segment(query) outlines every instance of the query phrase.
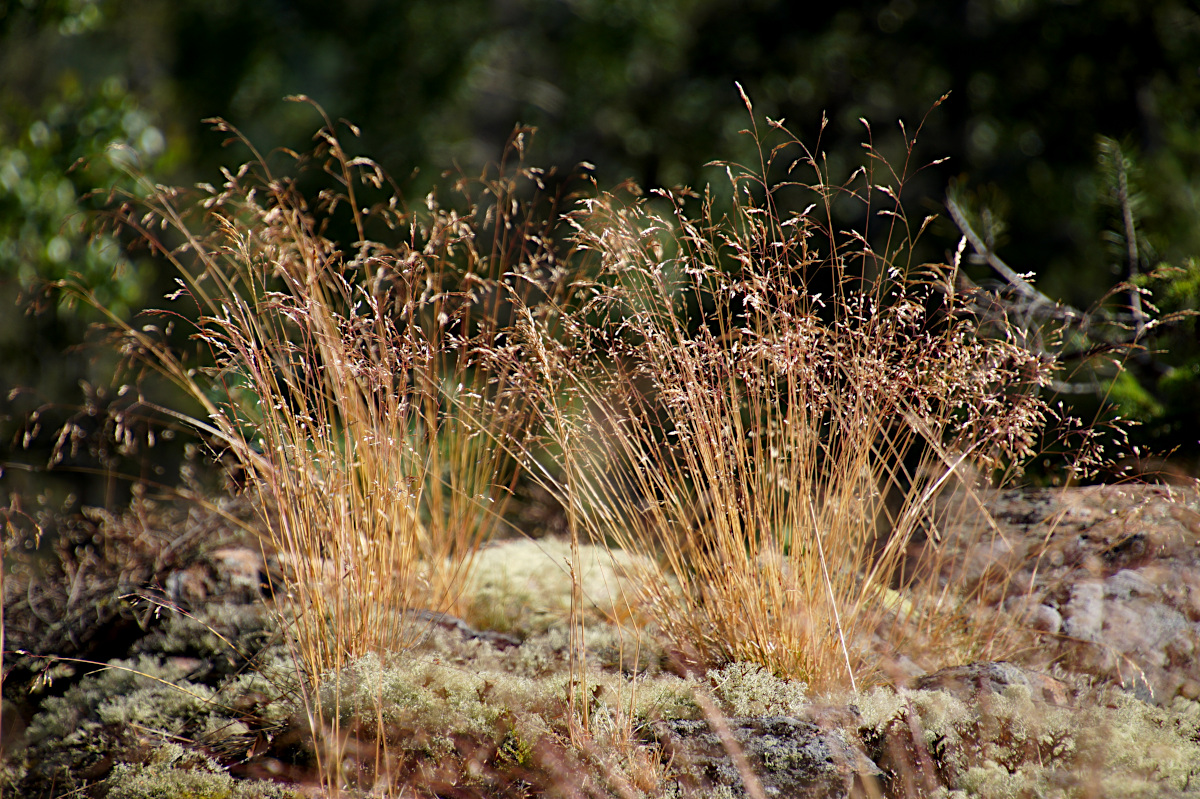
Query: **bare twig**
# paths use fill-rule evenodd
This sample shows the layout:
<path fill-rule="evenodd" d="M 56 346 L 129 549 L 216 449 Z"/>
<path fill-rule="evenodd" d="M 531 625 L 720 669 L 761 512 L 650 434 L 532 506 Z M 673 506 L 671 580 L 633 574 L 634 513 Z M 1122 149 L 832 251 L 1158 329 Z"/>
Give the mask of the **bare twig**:
<path fill-rule="evenodd" d="M 996 255 L 972 227 L 961 207 L 955 198 L 947 197 L 946 206 L 952 219 L 961 232 L 965 235 L 975 251 L 979 255 L 1011 286 L 1022 296 L 1033 303 L 1029 313 L 1030 317 L 1044 309 L 1050 309 L 1046 316 L 1066 320 L 1078 319 L 1084 314 L 1072 307 L 1053 300 L 1038 290 Z"/>
<path fill-rule="evenodd" d="M 1145 334 L 1147 322 L 1141 299 L 1141 294 L 1134 282 L 1140 271 L 1140 259 L 1136 227 L 1133 212 L 1126 159 L 1123 153 L 1118 149 L 1114 159 L 1117 171 L 1118 185 L 1117 189 L 1118 201 L 1122 211 L 1122 221 L 1126 246 L 1127 270 L 1130 304 L 1136 327 L 1135 341 L 1140 341 Z"/>

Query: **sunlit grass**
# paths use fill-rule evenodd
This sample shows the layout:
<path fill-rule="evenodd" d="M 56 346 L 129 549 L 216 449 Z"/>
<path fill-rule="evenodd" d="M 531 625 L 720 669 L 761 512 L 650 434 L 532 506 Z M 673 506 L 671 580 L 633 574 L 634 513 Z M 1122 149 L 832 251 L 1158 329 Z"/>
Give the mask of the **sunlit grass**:
<path fill-rule="evenodd" d="M 653 566 L 638 574 L 644 623 L 666 635 L 681 662 L 707 666 L 746 661 L 822 687 L 877 679 L 879 664 L 870 640 L 888 614 L 927 628 L 954 625 L 936 586 L 918 586 L 898 572 L 909 543 L 919 536 L 937 538 L 934 499 L 960 476 L 1002 469 L 1030 454 L 1047 412 L 1038 392 L 1052 368 L 996 322 L 984 331 L 970 311 L 973 298 L 956 289 L 958 263 L 917 265 L 908 260 L 925 223 L 910 224 L 900 200 L 905 178 L 869 147 L 869 166 L 836 183 L 815 156 L 778 127 L 785 140 L 758 169 L 729 166 L 733 209 L 719 218 L 710 197 L 659 191 L 655 200 L 605 193 L 587 201 L 573 219 L 578 250 L 590 257 L 591 271 L 576 280 L 583 304 L 528 313 L 520 330 L 536 368 L 529 391 L 539 397 L 548 449 L 559 453 L 557 490 L 580 536 L 645 555 Z M 810 198 L 806 211 L 783 211 L 775 201 L 785 191 Z M 841 230 L 837 219 L 848 210 L 864 223 L 862 229 Z M 569 332 L 564 337 L 545 330 L 545 318 Z"/>
<path fill-rule="evenodd" d="M 550 183 L 540 171 L 509 164 L 410 209 L 378 165 L 347 153 L 327 118 L 314 151 L 277 174 L 261 154 L 216 186 L 191 194 L 142 183 L 143 195 L 118 200 L 111 217 L 177 268 L 181 286 L 161 318 L 192 327 L 192 361 L 154 327 L 123 327 L 117 340 L 131 362 L 150 366 L 181 388 L 203 411 L 156 410 L 195 429 L 244 468 L 247 489 L 262 497 L 269 546 L 279 554 L 283 579 L 272 588 L 305 691 L 306 712 L 328 788 L 337 790 L 345 740 L 341 692 L 316 689 L 366 657 L 383 659 L 414 647 L 433 614 L 489 615 L 463 599 L 478 547 L 501 530 L 515 489 L 537 482 L 561 503 L 569 526 L 570 631 L 564 689 L 570 744 L 583 752 L 593 746 L 584 587 L 585 544 L 621 549 L 629 594 L 610 604 L 636 661 L 645 635 L 657 636 L 672 669 L 702 675 L 735 664 L 762 666 L 765 674 L 822 689 L 859 688 L 882 681 L 889 668 L 879 643 L 946 651 L 936 659 L 1003 651 L 1005 619 L 977 620 L 937 562 L 942 526 L 937 500 L 951 485 L 968 498 L 957 507 L 986 519 L 983 503 L 971 502 L 973 479 L 1001 481 L 1033 452 L 1049 412 L 1042 395 L 1053 369 L 1001 316 L 977 314 L 976 297 L 957 281 L 963 245 L 943 263 L 917 263 L 914 248 L 931 220 L 909 221 L 901 199 L 911 167 L 895 169 L 867 143 L 865 166 L 844 179 L 774 122 L 758 167 L 728 166 L 729 204 L 689 191 L 588 192 L 568 213 L 539 199 Z M 629 713 L 611 732 L 632 758 L 639 745 Z M 926 569 L 907 569 L 910 543 L 924 543 Z M 300 189 L 314 172 L 324 173 L 326 190 Z M 372 744 L 377 765 L 391 762 L 383 739 Z M 523 156 L 523 133 L 510 149 Z"/>
<path fill-rule="evenodd" d="M 537 222 L 511 195 L 539 181 L 538 174 L 517 168 L 458 185 L 457 208 L 430 194 L 416 211 L 405 208 L 395 187 L 372 161 L 345 153 L 328 118 L 313 151 L 280 175 L 251 147 L 255 160 L 226 176 L 221 187 L 200 186 L 198 196 L 140 182 L 144 195 L 119 201 L 111 215 L 118 231 L 131 231 L 177 269 L 180 284 L 162 318 L 191 324 L 201 355 L 194 363 L 168 344 L 157 327 L 119 326 L 119 344 L 128 359 L 163 374 L 204 410 L 198 416 L 163 407 L 158 411 L 186 423 L 240 463 L 249 489 L 261 495 L 270 546 L 283 563 L 283 583 L 272 586 L 297 662 L 307 685 L 365 655 L 405 651 L 425 629 L 413 611 L 455 612 L 477 548 L 501 525 L 515 474 L 515 462 L 494 440 L 519 440 L 528 415 L 503 371 L 481 371 L 472 353 L 481 341 L 496 347 L 509 301 L 501 283 L 546 268 L 550 254 Z M 299 189 L 298 177 L 321 170 L 331 185 L 313 202 Z M 355 242 L 347 249 L 326 236 L 328 226 L 348 223 Z M 309 712 L 315 731 L 326 712 L 313 692 Z M 237 130 L 220 121 L 216 126 L 240 139 Z"/>

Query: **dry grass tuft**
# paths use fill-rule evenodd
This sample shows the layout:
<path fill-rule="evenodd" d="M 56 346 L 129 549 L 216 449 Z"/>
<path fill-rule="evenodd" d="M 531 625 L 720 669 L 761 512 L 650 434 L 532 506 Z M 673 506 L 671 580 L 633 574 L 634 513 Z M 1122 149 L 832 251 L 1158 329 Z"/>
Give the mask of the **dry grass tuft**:
<path fill-rule="evenodd" d="M 868 641 L 888 613 L 926 624 L 938 616 L 912 592 L 898 571 L 908 544 L 919 536 L 937 536 L 932 500 L 960 470 L 1001 471 L 1031 453 L 1048 411 L 1037 390 L 1049 380 L 1051 367 L 995 321 L 985 331 L 971 312 L 974 296 L 957 291 L 958 254 L 949 265 L 910 263 L 912 247 L 930 220 L 911 225 L 900 202 L 905 176 L 868 146 L 869 164 L 838 185 L 804 145 L 789 136 L 755 171 L 729 165 L 733 210 L 718 220 L 711 197 L 661 191 L 654 199 L 601 193 L 573 217 L 579 249 L 594 256 L 592 273 L 576 283 L 587 302 L 549 314 L 527 313 L 521 330 L 535 374 L 528 391 L 539 396 L 548 448 L 558 454 L 563 477 L 556 487 L 579 534 L 651 557 L 637 581 L 648 621 L 660 629 L 684 660 L 706 665 L 748 661 L 821 687 L 870 679 L 878 665 Z M 783 213 L 776 201 L 783 194 L 810 198 L 805 212 Z M 549 318 L 568 333 L 560 337 L 544 327 Z M 841 229 L 847 214 L 860 222 L 856 229 Z M 794 179 L 807 169 L 814 181 Z"/>
<path fill-rule="evenodd" d="M 216 127 L 250 149 L 255 159 L 234 172 L 225 170 L 223 186 L 199 185 L 199 196 L 139 181 L 144 196 L 116 199 L 111 217 L 116 229 L 130 232 L 177 268 L 179 287 L 163 316 L 167 327 L 119 325 L 119 347 L 131 362 L 149 366 L 183 390 L 201 412 L 189 414 L 159 406 L 143 395 L 141 378 L 121 390 L 139 392 L 138 405 L 188 424 L 237 461 L 271 513 L 264 520 L 286 571 L 285 585 L 274 585 L 297 661 L 309 684 L 365 654 L 403 651 L 425 628 L 412 611 L 455 612 L 476 549 L 501 523 L 517 467 L 495 440 L 520 440 L 529 415 L 506 371 L 481 370 L 474 353 L 480 344 L 500 348 L 512 298 L 533 302 L 534 276 L 554 268 L 551 228 L 558 216 L 535 217 L 529 197 L 544 189 L 543 172 L 506 165 L 473 181 L 460 180 L 449 204 L 432 192 L 416 210 L 405 207 L 397 188 L 374 162 L 347 153 L 327 116 L 310 155 L 283 154 L 294 163 L 281 175 L 229 124 L 216 120 Z M 168 340 L 175 324 L 194 325 L 192 359 Z M 514 158 L 523 155 L 524 131 L 509 144 Z M 310 188 L 314 178 L 328 185 L 317 192 Z"/>

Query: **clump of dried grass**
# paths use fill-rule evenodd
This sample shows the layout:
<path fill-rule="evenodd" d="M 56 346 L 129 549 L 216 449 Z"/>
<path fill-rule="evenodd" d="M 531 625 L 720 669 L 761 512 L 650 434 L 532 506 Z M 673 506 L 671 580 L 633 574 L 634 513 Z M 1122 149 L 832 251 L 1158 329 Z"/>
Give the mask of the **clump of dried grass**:
<path fill-rule="evenodd" d="M 372 160 L 347 153 L 327 116 L 312 154 L 283 153 L 295 165 L 282 175 L 235 128 L 220 120 L 215 126 L 250 148 L 255 159 L 234 172 L 226 170 L 221 187 L 199 186 L 199 196 L 138 181 L 144 196 L 117 198 L 111 218 L 118 229 L 133 234 L 177 269 L 179 288 L 162 314 L 168 325 L 192 324 L 193 361 L 154 326 L 117 325 L 119 346 L 130 361 L 148 366 L 182 389 L 199 413 L 156 406 L 134 379 L 122 391 L 139 391 L 138 406 L 185 422 L 235 458 L 271 513 L 264 517 L 271 543 L 286 568 L 285 584 L 274 586 L 298 663 L 311 683 L 358 657 L 405 650 L 423 630 L 412 611 L 455 612 L 475 551 L 501 522 L 516 464 L 493 440 L 519 440 L 528 415 L 505 370 L 481 370 L 473 352 L 482 343 L 499 347 L 512 298 L 530 301 L 531 276 L 554 267 L 550 228 L 557 216 L 536 217 L 536 203 L 519 202 L 544 186 L 541 172 L 505 165 L 475 181 L 462 180 L 449 204 L 432 192 L 417 210 L 404 206 L 398 189 Z M 330 229 L 340 224 L 351 246 L 339 245 Z M 522 154 L 524 132 L 517 133 L 509 150 Z M 328 188 L 301 190 L 316 175 Z"/>
<path fill-rule="evenodd" d="M 913 246 L 930 219 L 914 226 L 899 200 L 906 178 L 868 145 L 869 163 L 843 183 L 834 182 L 823 163 L 780 125 L 771 124 L 786 139 L 754 170 L 729 165 L 733 209 L 718 219 L 711 196 L 659 191 L 655 199 L 606 193 L 586 201 L 574 218 L 578 249 L 594 256 L 591 274 L 576 281 L 585 303 L 525 316 L 521 329 L 533 375 L 528 389 L 544 408 L 544 433 L 562 471 L 556 486 L 578 534 L 650 557 L 637 581 L 648 620 L 665 634 L 681 658 L 701 664 L 748 662 L 821 686 L 858 682 L 879 666 L 868 644 L 887 613 L 925 624 L 936 618 L 937 585 L 926 603 L 894 591 L 905 548 L 916 536 L 937 535 L 932 500 L 961 469 L 1003 470 L 1031 453 L 1048 410 L 1037 390 L 1049 380 L 1051 367 L 994 321 L 985 331 L 971 312 L 973 296 L 957 290 L 958 253 L 948 265 L 912 263 Z M 803 212 L 784 212 L 777 197 L 809 196 Z M 851 231 L 840 228 L 847 209 L 862 223 Z M 556 335 L 545 326 L 551 318 L 567 335 Z"/>

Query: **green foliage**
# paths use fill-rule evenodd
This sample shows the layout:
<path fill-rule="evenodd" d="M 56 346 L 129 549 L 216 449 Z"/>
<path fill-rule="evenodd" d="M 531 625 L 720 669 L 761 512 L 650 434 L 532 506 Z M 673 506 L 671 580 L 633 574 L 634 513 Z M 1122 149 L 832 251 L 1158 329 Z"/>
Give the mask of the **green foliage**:
<path fill-rule="evenodd" d="M 129 73 L 98 71 L 81 56 L 88 38 L 104 26 L 111 3 L 76 0 L 27 7 L 19 3 L 0 13 L 0 219 L 0 385 L 0 464 L 10 460 L 12 444 L 20 443 L 20 460 L 42 466 L 59 458 L 49 432 L 82 405 L 93 435 L 115 397 L 105 391 L 114 363 L 107 353 L 72 351 L 85 337 L 86 326 L 103 318 L 103 314 L 46 289 L 53 281 L 66 280 L 92 288 L 101 307 L 123 319 L 141 311 L 155 295 L 156 270 L 150 260 L 131 255 L 114 235 L 98 234 L 91 226 L 92 216 L 108 190 L 122 183 L 122 170 L 132 159 L 149 168 L 167 168 L 182 156 L 181 141 L 169 142 L 144 93 L 131 88 Z M 63 495 L 94 504 L 117 498 L 109 486 L 101 489 L 94 478 L 60 480 Z M 108 469 L 131 468 L 110 457 L 113 442 L 98 434 L 93 442 L 97 457 L 80 466 Z M 41 493 L 49 481 L 30 483 L 21 475 L 9 481 L 2 493 Z M 33 412 L 44 417 L 21 427 Z M 22 313 L 22 305 L 31 305 L 37 315 Z"/>
<path fill-rule="evenodd" d="M 1191 241 L 1179 231 L 1165 230 L 1162 215 L 1154 213 L 1153 203 L 1156 198 L 1147 192 L 1145 171 L 1135 149 L 1105 137 L 1098 138 L 1097 172 L 1103 188 L 1099 201 L 1110 221 L 1104 237 L 1109 244 L 1111 269 L 1128 280 L 1129 290 L 1117 296 L 1127 299 L 1118 310 L 1138 347 L 1121 371 L 1107 380 L 1108 398 L 1117 412 L 1142 424 L 1132 435 L 1133 446 L 1158 452 L 1181 446 L 1189 455 L 1200 450 L 1200 406 L 1195 383 L 1200 365 L 1200 340 L 1196 335 L 1196 317 L 1200 309 L 1200 270 L 1194 253 L 1200 252 L 1200 241 Z M 1186 253 L 1182 267 L 1171 266 L 1162 252 L 1177 258 Z M 1181 251 L 1179 244 L 1191 243 L 1198 249 Z"/>
<path fill-rule="evenodd" d="M 1107 398 L 1115 411 L 1125 418 L 1148 422 L 1165 411 L 1163 405 L 1133 377 L 1129 371 L 1123 370 L 1107 384 Z"/>
<path fill-rule="evenodd" d="M 145 306 L 154 274 L 149 263 L 132 260 L 114 236 L 95 236 L 88 224 L 88 215 L 94 204 L 86 198 L 91 191 L 103 191 L 120 182 L 121 168 L 133 160 L 147 167 L 162 166 L 166 140 L 148 112 L 117 75 L 108 78 L 98 86 L 87 86 L 77 73 L 67 71 L 58 77 L 56 88 L 36 106 L 26 106 L 18 96 L 0 93 L 0 278 L 24 293 L 36 292 L 53 280 L 70 279 L 94 288 L 100 303 L 121 318 Z M 85 319 L 95 319 L 92 309 L 83 309 Z"/>
<path fill-rule="evenodd" d="M 1172 452 L 1191 458 L 1200 452 L 1200 406 L 1194 381 L 1200 369 L 1200 340 L 1196 335 L 1196 320 L 1200 302 L 1200 269 L 1190 247 L 1200 247 L 1189 231 L 1174 229 L 1157 204 L 1161 199 L 1145 165 L 1153 160 L 1140 154 L 1136 145 L 1099 135 L 1095 143 L 1094 191 L 1088 195 L 1095 218 L 1103 226 L 1096 239 L 1104 244 L 1102 262 L 1106 268 L 1093 270 L 1098 279 L 1091 282 L 1102 295 L 1086 310 L 1070 308 L 1060 336 L 1046 336 L 1045 323 L 1050 302 L 1044 297 L 1029 308 L 1027 292 L 1017 291 L 1012 277 L 1005 275 L 1006 289 L 1015 299 L 1001 299 L 1048 355 L 1062 361 L 1073 413 L 1102 423 L 1120 419 L 1133 421 L 1134 428 L 1113 437 L 1111 446 L 1138 460 Z M 977 263 L 990 262 L 1000 273 L 1004 264 L 996 265 L 997 249 L 1007 244 L 1004 198 L 986 191 L 968 191 L 955 188 L 955 202 L 973 208 L 966 225 L 975 229 L 972 248 L 987 250 L 972 257 Z M 1185 204 L 1175 211 L 1188 210 L 1190 220 L 1200 219 L 1200 208 Z"/>
<path fill-rule="evenodd" d="M 1192 58 L 1200 33 L 1200 17 L 1186 0 L 1110 0 L 1087 12 L 1050 0 L 984 0 L 950 8 L 877 0 L 804 8 L 779 0 L 669 0 L 651 3 L 534 0 L 500 7 L 482 0 L 367 2 L 330 12 L 315 2 L 283 8 L 241 0 L 219 3 L 183 0 L 150 13 L 136 4 L 89 2 L 51 4 L 39 13 L 16 10 L 0 23 L 12 61 L 48 64 L 38 70 L 10 65 L 10 73 L 40 72 L 41 91 L 62 63 L 75 70 L 82 59 L 62 52 L 66 33 L 90 53 L 92 73 L 142 82 L 154 109 L 177 124 L 167 138 L 186 140 L 201 171 L 215 169 L 220 159 L 217 139 L 202 140 L 195 120 L 217 114 L 236 122 L 253 139 L 303 150 L 309 131 L 304 115 L 277 106 L 283 95 L 306 92 L 332 113 L 363 125 L 368 149 L 393 170 L 407 164 L 428 171 L 424 187 L 449 163 L 481 168 L 517 121 L 539 127 L 546 161 L 564 166 L 585 158 L 597 165 L 604 185 L 632 176 L 648 188 L 707 182 L 713 158 L 751 163 L 754 148 L 737 134 L 744 125 L 732 82 L 739 79 L 764 113 L 803 126 L 808 139 L 824 111 L 831 125 L 821 145 L 835 174 L 854 160 L 863 118 L 914 123 L 947 90 L 953 98 L 923 134 L 928 152 L 946 156 L 967 183 L 991 191 L 1010 208 L 1014 261 L 1038 270 L 1076 305 L 1095 300 L 1075 277 L 1099 265 L 1101 223 L 1089 207 L 1101 190 L 1091 169 L 1094 136 L 1139 136 L 1149 156 L 1145 169 L 1154 212 L 1169 223 L 1181 252 L 1193 251 L 1197 233 L 1189 231 L 1200 146 L 1196 131 L 1198 82 Z M 945 176 L 932 175 L 911 190 L 939 205 Z M 879 130 L 877 145 L 900 144 L 891 124 Z"/>
<path fill-rule="evenodd" d="M 1200 256 L 1184 260 L 1181 267 L 1163 266 L 1136 281 L 1148 292 L 1150 299 L 1170 322 L 1152 339 L 1150 345 L 1155 363 L 1160 366 L 1155 373 L 1142 377 L 1142 382 L 1160 405 L 1161 411 L 1146 421 L 1149 443 L 1163 450 L 1177 446 L 1194 453 L 1200 441 L 1200 340 L 1197 314 L 1200 310 Z"/>
<path fill-rule="evenodd" d="M 310 1 L 285 7 L 242 0 L 218 3 L 188 0 L 153 7 L 110 0 L 61 0 L 40 4 L 13 3 L 0 14 L 0 281 L 13 288 L 75 272 L 118 314 L 136 312 L 168 288 L 149 263 L 122 255 L 103 237 L 90 242 L 67 217 L 88 206 L 74 198 L 110 183 L 104 150 L 114 140 L 128 144 L 160 178 L 210 180 L 224 161 L 219 137 L 203 135 L 199 119 L 220 114 L 238 124 L 253 140 L 306 150 L 310 123 L 303 109 L 278 105 L 282 95 L 305 93 L 364 128 L 364 146 L 395 171 L 419 170 L 412 193 L 421 195 L 450 163 L 473 169 L 491 161 L 516 121 L 539 126 L 539 160 L 560 165 L 592 161 L 604 186 L 632 176 L 648 188 L 713 182 L 712 160 L 755 161 L 732 82 L 739 79 L 766 116 L 788 119 L 812 140 L 822 113 L 830 119 L 819 144 L 832 174 L 844 174 L 857 157 L 862 118 L 914 124 L 946 90 L 952 97 L 923 127 L 922 152 L 948 158 L 958 184 L 992 210 L 994 236 L 1021 271 L 1035 271 L 1048 295 L 1088 307 L 1112 285 L 1108 215 L 1096 211 L 1110 192 L 1095 167 L 1095 136 L 1135 146 L 1143 198 L 1137 210 L 1145 244 L 1167 263 L 1180 264 L 1200 250 L 1196 186 L 1200 181 L 1199 88 L 1192 57 L 1200 40 L 1200 16 L 1186 0 L 1109 0 L 1081 15 L 1073 5 L 1045 0 L 982 0 L 948 9 L 898 0 L 868 0 L 811 8 L 780 1 L 674 0 L 653 3 L 532 1 L 497 5 L 482 0 L 367 2 L 330 11 Z M 80 403 L 73 387 L 90 372 L 84 359 L 65 360 L 56 380 L 34 368 L 83 337 L 73 311 L 37 324 L 6 313 L 0 327 L 6 386 L 36 385 L 45 400 Z M 905 191 L 912 202 L 934 209 L 941 204 L 948 175 L 944 168 L 921 173 Z M 941 259 L 957 234 L 943 224 L 927 239 L 922 258 Z M 880 152 L 900 151 L 900 131 L 882 123 L 873 133 Z M 1195 442 L 1186 422 L 1172 421 L 1157 440 Z M 66 173 L 78 157 L 90 157 L 98 174 Z M 0 410 L 18 419 L 30 410 L 22 406 Z M 1148 391 L 1158 377 L 1137 377 Z"/>

